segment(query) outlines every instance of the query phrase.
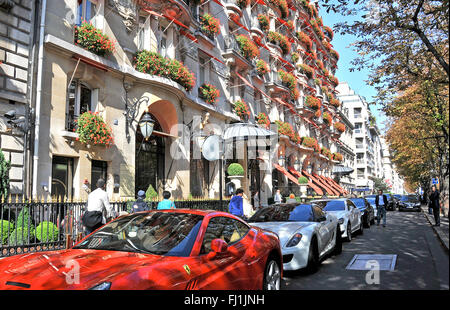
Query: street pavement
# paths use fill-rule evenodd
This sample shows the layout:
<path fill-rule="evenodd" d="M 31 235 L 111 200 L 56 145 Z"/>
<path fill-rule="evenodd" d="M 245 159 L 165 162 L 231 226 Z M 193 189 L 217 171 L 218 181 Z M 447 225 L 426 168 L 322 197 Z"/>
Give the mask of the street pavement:
<path fill-rule="evenodd" d="M 421 212 L 408 212 L 388 211 L 387 216 L 387 227 L 372 225 L 369 229 L 365 229 L 363 235 L 356 235 L 351 242 L 344 241 L 343 250 L 340 255 L 329 257 L 325 259 L 317 272 L 313 274 L 309 274 L 303 270 L 294 272 L 285 271 L 281 288 L 285 290 L 440 290 L 449 290 L 449 263 L 448 252 L 442 245 L 427 219 L 425 214 Z M 368 284 L 366 278 L 372 279 L 366 270 L 345 270 L 348 264 L 356 254 L 391 254 L 398 255 L 394 271 L 379 271 L 379 280 L 374 284 Z"/>
<path fill-rule="evenodd" d="M 429 214 L 428 211 L 428 207 L 424 205 L 422 205 L 422 210 L 428 221 L 433 228 L 438 238 L 441 242 L 444 247 L 447 251 L 448 253 L 449 247 L 449 221 L 448 217 L 444 217 L 441 213 L 440 222 L 440 226 L 434 226 L 435 222 L 435 220 L 433 214 Z"/>

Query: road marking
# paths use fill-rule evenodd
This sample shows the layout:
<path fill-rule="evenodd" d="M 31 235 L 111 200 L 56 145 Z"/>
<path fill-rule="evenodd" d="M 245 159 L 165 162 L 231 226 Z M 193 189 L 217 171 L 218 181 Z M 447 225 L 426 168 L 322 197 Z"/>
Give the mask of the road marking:
<path fill-rule="evenodd" d="M 379 270 L 393 271 L 395 268 L 397 257 L 397 255 L 391 254 L 356 254 L 352 259 L 345 269 L 350 270 L 363 270 L 367 271 L 372 269 L 368 263 L 370 261 L 374 261 L 378 262 Z"/>

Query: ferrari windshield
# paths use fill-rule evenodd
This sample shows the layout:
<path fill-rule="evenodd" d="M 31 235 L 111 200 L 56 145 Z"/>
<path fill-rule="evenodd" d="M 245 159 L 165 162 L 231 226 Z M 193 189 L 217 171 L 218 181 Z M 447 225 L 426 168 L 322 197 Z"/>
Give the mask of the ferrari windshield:
<path fill-rule="evenodd" d="M 373 197 L 365 197 L 368 202 L 372 205 L 375 205 L 375 198 Z"/>
<path fill-rule="evenodd" d="M 311 205 L 297 205 L 275 205 L 262 208 L 257 211 L 247 222 L 280 222 L 291 221 L 314 222 L 314 217 L 312 211 Z"/>
<path fill-rule="evenodd" d="M 160 255 L 185 257 L 189 256 L 204 216 L 194 214 L 184 213 L 163 212 L 155 211 L 148 213 L 139 213 L 120 218 L 104 226 L 74 248 L 79 249 L 90 249 L 120 251 L 135 252 Z"/>
<path fill-rule="evenodd" d="M 353 199 L 349 199 L 359 208 L 364 208 L 365 206 L 365 200 L 362 198 L 351 198 Z"/>

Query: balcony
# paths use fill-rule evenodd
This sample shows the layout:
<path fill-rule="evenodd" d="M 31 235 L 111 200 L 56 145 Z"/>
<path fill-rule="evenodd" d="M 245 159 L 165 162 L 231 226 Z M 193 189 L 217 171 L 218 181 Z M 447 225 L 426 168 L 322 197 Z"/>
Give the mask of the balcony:
<path fill-rule="evenodd" d="M 234 36 L 229 35 L 224 39 L 225 47 L 224 51 L 222 54 L 223 58 L 235 65 L 237 67 L 241 68 L 245 70 L 251 69 L 252 67 L 251 61 L 242 56 L 240 47 Z"/>
<path fill-rule="evenodd" d="M 266 83 L 266 87 L 270 90 L 268 91 L 274 94 L 281 93 L 285 93 L 290 94 L 290 91 L 288 87 L 284 85 L 279 76 L 278 72 L 274 71 L 270 71 L 268 75 L 269 75 L 269 79 Z"/>

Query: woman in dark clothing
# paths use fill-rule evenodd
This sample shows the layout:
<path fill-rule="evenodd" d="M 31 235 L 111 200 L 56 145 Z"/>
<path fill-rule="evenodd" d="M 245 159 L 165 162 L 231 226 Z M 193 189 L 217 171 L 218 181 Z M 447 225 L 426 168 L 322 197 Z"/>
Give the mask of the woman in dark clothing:
<path fill-rule="evenodd" d="M 430 205 L 433 210 L 433 212 L 435 220 L 435 226 L 440 226 L 440 206 L 439 191 L 435 188 L 437 187 L 433 185 L 431 189 L 431 192 L 429 196 Z"/>

